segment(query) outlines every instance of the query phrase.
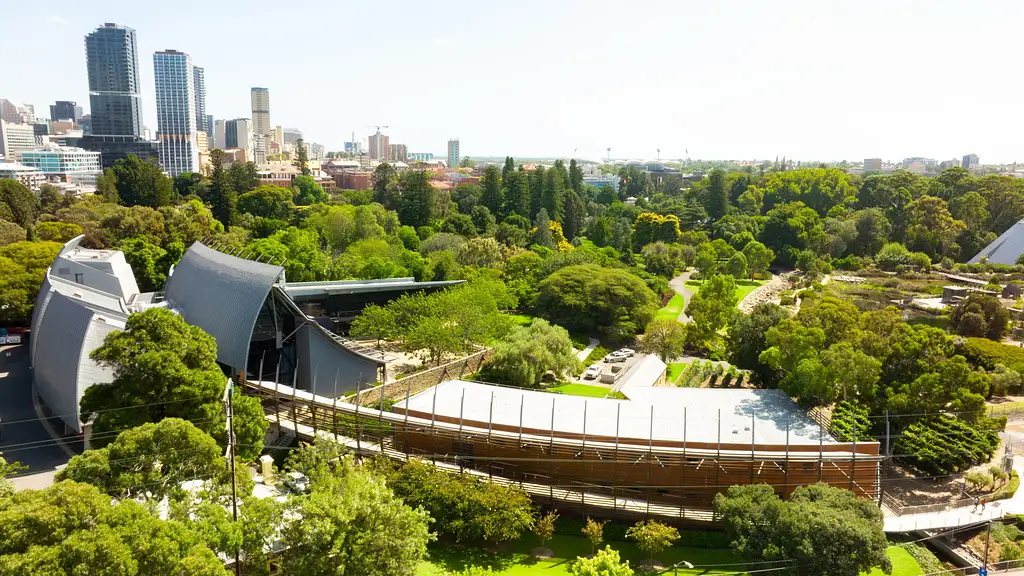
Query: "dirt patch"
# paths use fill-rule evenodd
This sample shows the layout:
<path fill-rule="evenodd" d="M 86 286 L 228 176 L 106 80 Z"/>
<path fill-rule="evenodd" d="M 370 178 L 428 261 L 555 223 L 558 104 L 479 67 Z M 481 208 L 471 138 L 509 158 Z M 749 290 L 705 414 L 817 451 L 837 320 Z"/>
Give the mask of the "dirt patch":
<path fill-rule="evenodd" d="M 990 461 L 971 468 L 961 475 L 938 478 L 917 478 L 914 473 L 899 467 L 892 467 L 887 470 L 885 493 L 908 506 L 946 504 L 965 498 L 987 496 L 994 491 L 987 488 L 977 491 L 969 485 L 965 485 L 964 477 L 969 473 L 987 474 L 990 466 L 1001 467 L 1004 450 L 1001 443 L 995 451 Z M 995 491 L 1005 485 L 1005 481 L 996 481 Z M 966 488 L 967 494 L 963 493 Z"/>

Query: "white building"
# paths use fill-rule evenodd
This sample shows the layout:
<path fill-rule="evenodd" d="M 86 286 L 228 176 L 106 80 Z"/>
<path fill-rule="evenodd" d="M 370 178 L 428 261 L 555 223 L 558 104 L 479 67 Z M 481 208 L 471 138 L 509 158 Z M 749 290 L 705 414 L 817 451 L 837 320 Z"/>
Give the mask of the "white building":
<path fill-rule="evenodd" d="M 16 160 L 19 152 L 29 151 L 35 149 L 37 145 L 33 125 L 27 124 L 11 123 L 4 120 L 0 120 L 0 153 L 7 161 L 12 162 Z"/>
<path fill-rule="evenodd" d="M 170 176 L 174 177 L 184 172 L 199 172 L 199 152 L 196 134 L 197 130 L 195 104 L 194 69 L 189 55 L 175 50 L 166 50 L 154 53 L 154 64 L 158 125 L 157 139 L 159 144 L 158 151 L 161 166 Z"/>
<path fill-rule="evenodd" d="M 253 87 L 251 90 L 251 101 L 252 123 L 253 128 L 256 134 L 262 135 L 267 137 L 271 137 L 275 134 L 270 123 L 270 104 L 269 89 L 260 87 Z"/>
<path fill-rule="evenodd" d="M 226 143 L 226 120 L 220 119 L 216 119 L 214 125 L 214 139 L 213 148 L 223 150 L 227 148 Z"/>
<path fill-rule="evenodd" d="M 22 165 L 40 170 L 47 178 L 56 177 L 61 181 L 84 186 L 95 186 L 97 177 L 102 173 L 101 157 L 99 152 L 86 150 L 79 148 L 59 148 L 40 149 L 19 153 L 18 158 Z"/>
<path fill-rule="evenodd" d="M 39 186 L 45 182 L 45 177 L 40 170 L 11 162 L 0 162 L 0 179 L 13 179 L 18 181 L 33 190 L 38 190 Z"/>

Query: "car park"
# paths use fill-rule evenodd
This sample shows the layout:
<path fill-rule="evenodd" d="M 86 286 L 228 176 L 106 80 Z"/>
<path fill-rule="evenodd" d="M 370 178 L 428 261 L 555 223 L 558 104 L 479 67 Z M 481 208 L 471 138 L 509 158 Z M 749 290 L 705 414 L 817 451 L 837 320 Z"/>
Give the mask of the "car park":
<path fill-rule="evenodd" d="M 587 368 L 584 373 L 583 376 L 584 379 L 595 379 L 599 377 L 602 371 L 600 366 L 594 364 Z"/>

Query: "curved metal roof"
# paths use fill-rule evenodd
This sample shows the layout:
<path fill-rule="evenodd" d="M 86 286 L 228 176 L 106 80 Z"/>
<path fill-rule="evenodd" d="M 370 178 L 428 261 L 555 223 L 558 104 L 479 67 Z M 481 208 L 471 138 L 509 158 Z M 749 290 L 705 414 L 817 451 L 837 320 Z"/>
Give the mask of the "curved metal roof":
<path fill-rule="evenodd" d="M 273 285 L 282 274 L 283 267 L 239 258 L 222 253 L 196 242 L 186 252 L 166 283 L 165 299 L 188 323 L 198 326 L 215 338 L 217 345 L 217 360 L 237 370 L 245 370 L 251 335 L 259 312 Z"/>

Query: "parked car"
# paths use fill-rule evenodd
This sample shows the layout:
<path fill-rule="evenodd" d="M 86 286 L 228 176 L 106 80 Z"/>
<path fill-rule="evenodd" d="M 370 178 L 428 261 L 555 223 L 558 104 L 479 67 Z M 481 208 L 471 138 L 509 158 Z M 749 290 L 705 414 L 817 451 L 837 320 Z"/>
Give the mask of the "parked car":
<path fill-rule="evenodd" d="M 627 357 L 631 357 L 635 356 L 636 352 L 635 350 L 628 348 L 623 348 L 618 351 L 618 353 L 626 356 Z"/>
<path fill-rule="evenodd" d="M 605 362 L 609 363 L 624 362 L 627 357 L 619 352 L 614 352 L 607 355 L 604 359 Z"/>
<path fill-rule="evenodd" d="M 309 486 L 308 478 L 302 473 L 293 471 L 284 475 L 283 480 L 284 485 L 293 492 L 298 493 L 306 492 Z"/>
<path fill-rule="evenodd" d="M 602 371 L 600 366 L 596 365 L 592 365 L 586 369 L 583 375 L 583 379 L 595 379 L 599 377 Z"/>

